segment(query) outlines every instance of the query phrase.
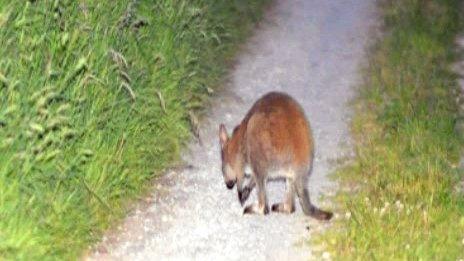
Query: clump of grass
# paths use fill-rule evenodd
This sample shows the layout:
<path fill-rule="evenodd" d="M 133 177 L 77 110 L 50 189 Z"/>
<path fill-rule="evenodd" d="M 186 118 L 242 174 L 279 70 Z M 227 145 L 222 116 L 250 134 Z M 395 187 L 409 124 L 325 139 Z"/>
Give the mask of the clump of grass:
<path fill-rule="evenodd" d="M 456 184 L 463 178 L 461 169 L 457 167 L 461 152 L 462 138 L 454 129 L 457 116 L 456 96 L 458 92 L 455 76 L 449 71 L 455 55 L 453 42 L 460 27 L 459 1 L 449 0 L 393 0 L 383 5 L 386 33 L 375 47 L 370 57 L 369 66 L 365 73 L 366 81 L 359 91 L 359 98 L 355 105 L 357 115 L 352 122 L 356 156 L 353 163 L 339 171 L 337 176 L 344 186 L 352 188 L 350 192 L 342 192 L 336 197 L 342 216 L 326 234 L 319 238 L 336 259 L 385 260 L 409 259 L 428 260 L 456 260 L 464 257 L 464 197 L 454 190 Z"/>
<path fill-rule="evenodd" d="M 124 213 L 124 203 L 143 192 L 148 180 L 178 159 L 179 150 L 190 135 L 190 116 L 201 109 L 225 68 L 225 62 L 256 19 L 266 1 L 188 0 L 150 1 L 146 0 L 118 1 L 49 1 L 12 1 L 0 0 L 0 111 L 0 259 L 63 259 L 76 258 L 86 246 L 97 240 L 100 233 Z"/>

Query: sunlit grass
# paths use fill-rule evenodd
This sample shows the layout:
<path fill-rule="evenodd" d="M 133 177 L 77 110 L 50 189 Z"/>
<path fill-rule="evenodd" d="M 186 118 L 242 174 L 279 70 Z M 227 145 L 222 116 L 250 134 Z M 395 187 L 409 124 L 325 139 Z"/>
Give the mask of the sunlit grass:
<path fill-rule="evenodd" d="M 265 0 L 249 1 L 234 0 L 158 1 L 12 1 L 0 0 L 0 259 L 66 259 L 78 257 L 84 248 L 97 240 L 101 232 L 124 213 L 126 202 L 143 192 L 148 180 L 178 159 L 179 150 L 190 136 L 190 114 L 199 112 L 225 68 L 225 63 L 259 14 Z"/>
<path fill-rule="evenodd" d="M 386 260 L 456 260 L 464 257 L 464 196 L 455 191 L 455 185 L 463 178 L 461 169 L 457 167 L 461 152 L 462 138 L 454 129 L 457 116 L 457 106 L 456 101 L 457 89 L 455 76 L 449 71 L 455 55 L 453 42 L 459 29 L 459 1 L 449 0 L 393 0 L 383 5 L 386 32 L 370 55 L 369 66 L 365 72 L 366 82 L 359 90 L 359 98 L 355 106 L 356 116 L 352 124 L 356 142 L 355 147 L 356 156 L 353 163 L 339 170 L 337 176 L 345 187 L 351 187 L 350 191 L 340 193 L 336 198 L 340 208 L 341 217 L 329 231 L 319 239 L 335 259 Z"/>

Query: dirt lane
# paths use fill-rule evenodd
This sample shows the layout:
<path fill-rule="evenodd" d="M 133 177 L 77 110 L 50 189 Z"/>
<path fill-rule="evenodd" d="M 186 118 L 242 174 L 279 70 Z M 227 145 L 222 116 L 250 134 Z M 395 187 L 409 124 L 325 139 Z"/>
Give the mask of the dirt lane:
<path fill-rule="evenodd" d="M 255 100 L 265 93 L 274 90 L 287 92 L 298 100 L 304 108 L 312 126 L 316 142 L 316 162 L 308 184 L 312 199 L 317 205 L 324 206 L 318 199 L 320 195 L 333 194 L 337 187 L 326 178 L 334 164 L 330 161 L 347 154 L 349 111 L 346 103 L 353 97 L 353 88 L 359 79 L 359 66 L 362 61 L 370 27 L 374 20 L 374 2 L 366 0 L 327 1 L 323 0 L 290 0 L 276 2 L 245 47 L 229 75 L 224 92 L 215 99 L 210 115 L 202 127 L 203 147 L 193 143 L 183 157 L 193 167 L 172 172 L 162 178 L 150 202 L 129 216 L 119 230 L 107 236 L 90 258 L 95 259 L 140 260 L 233 260 L 246 259 L 261 260 L 307 260 L 311 255 L 311 249 L 305 244 L 300 244 L 308 237 L 308 233 L 320 229 L 327 225 L 304 216 L 298 204 L 296 212 L 290 216 L 273 213 L 267 216 L 244 216 L 235 191 L 226 190 L 220 170 L 220 158 L 217 133 L 219 123 L 224 122 L 230 131 L 239 122 Z M 269 182 L 268 187 L 269 204 L 282 200 L 285 186 L 283 182 Z M 256 200 L 254 193 L 247 203 Z"/>

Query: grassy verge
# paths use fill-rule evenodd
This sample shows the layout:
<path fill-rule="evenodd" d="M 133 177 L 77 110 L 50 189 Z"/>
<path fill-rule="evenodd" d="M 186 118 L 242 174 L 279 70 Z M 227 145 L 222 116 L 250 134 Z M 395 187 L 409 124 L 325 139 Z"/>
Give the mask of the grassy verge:
<path fill-rule="evenodd" d="M 344 187 L 351 188 L 349 192 L 342 192 L 336 197 L 342 218 L 321 238 L 335 259 L 384 260 L 456 260 L 464 257 L 464 196 L 455 191 L 456 184 L 463 178 L 462 171 L 457 166 L 461 152 L 462 138 L 454 129 L 457 118 L 456 94 L 457 90 L 456 79 L 449 69 L 456 55 L 453 43 L 460 27 L 459 0 L 394 0 L 385 2 L 382 7 L 386 33 L 379 41 L 371 54 L 369 66 L 365 72 L 366 81 L 359 91 L 359 98 L 356 103 L 356 116 L 352 123 L 355 140 L 355 160 L 337 173 Z"/>
<path fill-rule="evenodd" d="M 190 135 L 192 113 L 201 109 L 225 68 L 225 63 L 257 17 L 266 1 L 223 0 L 111 1 L 86 0 L 74 1 L 16 1 L 0 0 L 0 113 L 0 259 L 72 259 L 78 257 L 83 248 L 98 239 L 99 233 L 124 213 L 124 203 L 142 192 L 151 177 L 177 160 L 179 150 Z"/>

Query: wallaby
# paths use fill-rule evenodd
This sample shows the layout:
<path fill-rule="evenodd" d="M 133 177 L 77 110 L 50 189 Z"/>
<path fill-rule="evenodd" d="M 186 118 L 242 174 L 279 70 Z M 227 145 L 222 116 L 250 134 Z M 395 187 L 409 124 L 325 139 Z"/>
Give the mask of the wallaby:
<path fill-rule="evenodd" d="M 295 211 L 294 198 L 295 190 L 298 197 L 304 214 L 320 220 L 328 220 L 332 217 L 332 213 L 321 210 L 311 203 L 306 184 L 312 168 L 314 153 L 314 143 L 310 127 L 303 110 L 297 102 L 287 94 L 278 92 L 271 92 L 258 99 L 241 122 L 233 131 L 230 138 L 223 123 L 219 128 L 219 137 L 221 149 L 222 169 L 224 180 L 228 189 L 232 189 L 236 183 L 240 203 L 243 205 L 255 185 L 257 185 L 258 203 L 246 206 L 243 213 L 268 214 L 269 210 L 265 186 L 268 178 L 286 178 L 286 193 L 284 203 L 272 204 L 272 211 L 290 214 Z M 252 180 L 244 188 L 243 184 L 245 175 L 244 171 L 247 166 L 251 168 L 252 174 Z"/>

